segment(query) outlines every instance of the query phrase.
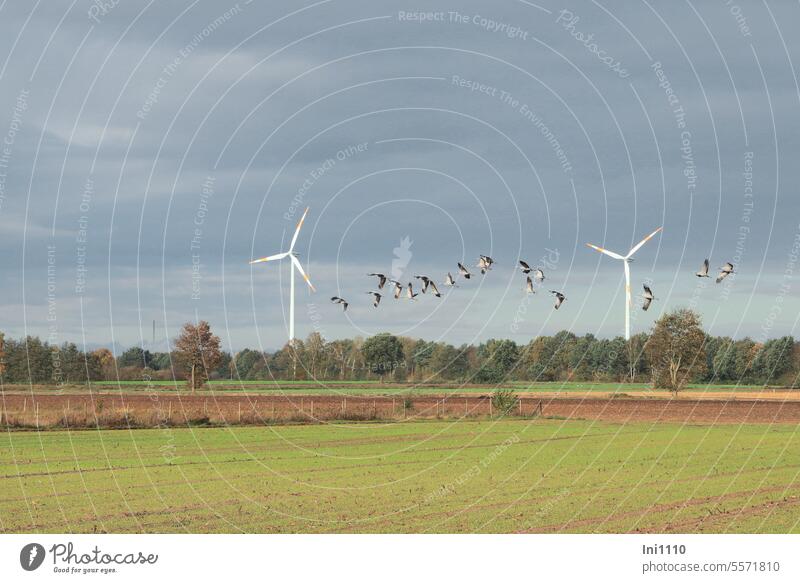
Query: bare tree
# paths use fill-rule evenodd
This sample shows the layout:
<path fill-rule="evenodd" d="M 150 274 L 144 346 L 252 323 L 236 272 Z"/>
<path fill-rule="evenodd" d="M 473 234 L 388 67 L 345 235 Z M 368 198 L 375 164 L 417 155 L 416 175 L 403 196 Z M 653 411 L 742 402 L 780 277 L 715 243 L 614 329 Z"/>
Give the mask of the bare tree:
<path fill-rule="evenodd" d="M 349 364 L 349 355 L 352 345 L 352 340 L 348 339 L 344 339 L 342 340 L 334 340 L 329 345 L 332 358 L 338 370 L 338 376 L 339 380 L 345 380 Z"/>
<path fill-rule="evenodd" d="M 220 350 L 220 339 L 211 332 L 208 322 L 200 321 L 197 325 L 187 322 L 183 327 L 179 336 L 175 342 L 176 359 L 179 367 L 184 370 L 187 376 L 187 381 L 193 392 L 204 384 L 209 377 L 209 373 L 218 367 L 222 357 Z"/>
<path fill-rule="evenodd" d="M 324 372 L 325 359 L 328 348 L 325 340 L 319 332 L 312 332 L 308 337 L 305 343 L 305 365 L 312 379 L 317 379 L 322 378 L 321 367 Z"/>
<path fill-rule="evenodd" d="M 666 388 L 675 394 L 686 386 L 691 379 L 704 373 L 707 366 L 705 350 L 705 334 L 701 327 L 701 321 L 699 315 L 689 309 L 679 309 L 661 317 L 656 324 L 645 349 L 648 355 L 652 370 L 654 388 Z"/>
<path fill-rule="evenodd" d="M 628 382 L 632 383 L 636 381 L 637 374 L 644 373 L 647 365 L 645 354 L 647 343 L 649 339 L 647 333 L 641 333 L 633 336 L 627 342 L 627 370 Z"/>

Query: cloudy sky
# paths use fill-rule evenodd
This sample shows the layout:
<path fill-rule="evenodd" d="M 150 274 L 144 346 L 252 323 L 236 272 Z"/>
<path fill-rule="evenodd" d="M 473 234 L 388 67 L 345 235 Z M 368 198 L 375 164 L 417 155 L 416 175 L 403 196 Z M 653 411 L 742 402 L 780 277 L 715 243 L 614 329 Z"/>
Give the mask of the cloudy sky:
<path fill-rule="evenodd" d="M 800 96 L 797 67 L 800 45 L 791 23 L 800 21 L 797 2 L 669 2 L 627 2 L 623 11 L 608 3 L 510 0 L 474 2 L 288 1 L 102 2 L 97 1 L 0 3 L 0 230 L 4 247 L 0 329 L 15 337 L 32 334 L 93 345 L 150 345 L 154 319 L 158 346 L 192 318 L 208 319 L 228 347 L 276 348 L 287 340 L 288 263 L 248 266 L 249 259 L 284 250 L 303 208 L 311 208 L 296 249 L 318 291 L 311 295 L 298 279 L 297 335 L 319 330 L 328 339 L 387 331 L 459 343 L 504 336 L 521 342 L 562 329 L 613 337 L 623 331 L 622 265 L 585 247 L 588 241 L 622 252 L 660 225 L 665 231 L 640 250 L 632 267 L 635 294 L 649 281 L 658 298 L 649 312 L 634 311 L 633 332 L 649 329 L 662 311 L 685 305 L 700 310 L 711 333 L 761 338 L 797 332 L 800 232 Z M 472 267 L 481 253 L 495 257 L 496 269 L 436 298 L 423 296 L 416 303 L 387 299 L 375 310 L 366 292 L 375 287 L 367 272 L 381 271 L 407 281 L 421 273 L 441 281 L 460 261 Z M 544 267 L 548 280 L 535 296 L 527 298 L 517 259 Z M 718 285 L 693 275 L 706 256 L 714 267 L 731 260 L 739 273 Z M 568 301 L 555 313 L 549 289 L 563 290 Z M 346 314 L 327 300 L 339 294 L 352 303 Z"/>

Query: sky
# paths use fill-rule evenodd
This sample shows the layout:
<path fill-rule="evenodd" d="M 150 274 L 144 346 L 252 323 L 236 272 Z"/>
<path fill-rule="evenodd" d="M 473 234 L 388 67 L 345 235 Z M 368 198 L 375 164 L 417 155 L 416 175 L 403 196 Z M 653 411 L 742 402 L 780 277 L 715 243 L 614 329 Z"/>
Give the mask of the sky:
<path fill-rule="evenodd" d="M 623 253 L 660 225 L 664 230 L 641 249 L 631 265 L 634 297 L 632 332 L 648 331 L 663 312 L 683 306 L 698 310 L 709 333 L 761 340 L 797 332 L 800 248 L 798 39 L 790 23 L 800 21 L 800 4 L 787 1 L 628 2 L 624 3 L 507 0 L 475 2 L 289 1 L 104 2 L 99 1 L 0 3 L 0 234 L 4 248 L 0 329 L 13 338 L 30 334 L 86 346 L 165 348 L 185 321 L 207 319 L 228 349 L 281 347 L 288 338 L 289 262 L 248 265 L 250 259 L 284 251 L 304 208 L 311 208 L 295 249 L 317 292 L 297 279 L 297 337 L 318 331 L 327 339 L 371 335 L 383 331 L 458 344 L 502 337 L 522 342 L 563 329 L 610 338 L 624 332 L 623 265 L 586 247 L 587 241 Z M 383 272 L 406 283 L 421 274 L 437 280 L 444 297 L 421 296 L 414 302 L 387 297 L 373 309 L 371 272 Z M 737 272 L 719 284 L 693 275 L 706 257 L 713 269 L 730 260 Z M 518 259 L 543 268 L 547 278 L 532 297 L 527 295 Z M 441 284 L 460 261 L 472 269 L 474 276 L 446 292 Z M 647 313 L 638 307 L 644 282 L 658 297 Z M 483 277 L 474 268 L 481 253 L 494 257 L 496 266 Z M 562 291 L 568 299 L 557 312 L 548 290 Z M 329 299 L 335 294 L 351 302 L 346 314 Z"/>

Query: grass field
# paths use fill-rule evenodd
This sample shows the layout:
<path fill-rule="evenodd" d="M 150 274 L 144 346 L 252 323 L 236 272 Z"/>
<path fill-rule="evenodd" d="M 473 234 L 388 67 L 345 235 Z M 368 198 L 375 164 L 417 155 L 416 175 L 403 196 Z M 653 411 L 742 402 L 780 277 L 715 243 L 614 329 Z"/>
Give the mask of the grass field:
<path fill-rule="evenodd" d="M 316 395 L 379 395 L 398 396 L 412 392 L 417 395 L 442 395 L 450 393 L 469 394 L 486 394 L 500 388 L 511 388 L 519 392 L 532 394 L 541 393 L 551 394 L 570 393 L 647 393 L 656 396 L 668 395 L 666 391 L 653 389 L 646 383 L 558 382 L 512 382 L 501 385 L 478 385 L 450 383 L 442 384 L 427 383 L 415 384 L 380 383 L 373 381 L 242 381 L 216 380 L 208 383 L 200 392 L 209 394 L 238 392 L 247 394 L 274 393 Z M 123 392 L 127 393 L 148 392 L 190 393 L 184 382 L 164 381 L 155 380 L 148 384 L 140 381 L 98 382 L 92 383 L 92 390 L 99 392 Z M 691 384 L 680 394 L 695 395 L 714 393 L 746 393 L 772 391 L 784 394 L 800 393 L 800 389 L 793 391 L 778 387 L 766 387 L 747 385 L 703 384 Z M 88 392 L 85 385 L 67 386 L 56 389 L 63 394 Z M 3 389 L 9 393 L 30 392 L 30 385 L 5 385 Z M 57 390 L 50 386 L 34 386 L 34 392 Z"/>
<path fill-rule="evenodd" d="M 800 532 L 800 438 L 794 425 L 722 425 L 716 426 L 519 419 L 513 420 L 220 428 L 93 431 L 6 432 L 0 439 L 0 530 L 7 532 L 383 532 Z"/>

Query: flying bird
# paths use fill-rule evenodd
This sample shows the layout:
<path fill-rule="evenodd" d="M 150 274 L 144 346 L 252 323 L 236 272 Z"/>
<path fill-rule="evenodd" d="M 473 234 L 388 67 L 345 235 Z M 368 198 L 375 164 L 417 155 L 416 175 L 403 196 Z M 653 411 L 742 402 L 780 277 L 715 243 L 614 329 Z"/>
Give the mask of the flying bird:
<path fill-rule="evenodd" d="M 335 296 L 331 298 L 331 302 L 341 304 L 343 308 L 343 311 L 346 312 L 349 305 L 347 301 L 342 298 Z"/>
<path fill-rule="evenodd" d="M 377 308 L 381 300 L 382 296 L 382 294 L 377 292 L 367 292 L 365 293 L 370 294 L 374 296 L 374 300 L 373 305 L 376 309 Z"/>
<path fill-rule="evenodd" d="M 705 259 L 703 265 L 697 273 L 696 271 L 696 276 L 701 278 L 705 277 L 709 277 L 709 259 Z"/>
<path fill-rule="evenodd" d="M 534 277 L 537 282 L 537 283 L 541 283 L 545 278 L 545 276 L 543 272 L 540 268 L 536 268 L 534 271 Z"/>
<path fill-rule="evenodd" d="M 486 274 L 486 271 L 490 270 L 494 261 L 490 256 L 480 255 L 479 258 L 478 266 L 482 274 Z"/>
<path fill-rule="evenodd" d="M 399 298 L 403 288 L 403 286 L 399 281 L 393 280 L 388 280 L 395 285 L 394 294 L 394 299 L 398 299 Z"/>
<path fill-rule="evenodd" d="M 387 278 L 384 274 L 378 273 L 369 273 L 368 276 L 374 276 L 379 278 L 378 289 L 383 289 L 384 286 L 387 280 Z"/>
<path fill-rule="evenodd" d="M 447 286 L 452 287 L 456 287 L 456 284 L 454 279 L 450 272 L 448 272 L 445 281 L 444 285 Z"/>
<path fill-rule="evenodd" d="M 411 300 L 415 300 L 415 299 L 418 294 L 413 292 L 413 287 L 411 282 L 409 282 L 407 286 L 406 291 L 407 298 Z"/>
<path fill-rule="evenodd" d="M 527 276 L 526 281 L 527 279 L 526 292 L 530 294 L 534 294 L 535 290 L 533 286 L 533 282 L 530 276 Z"/>
<path fill-rule="evenodd" d="M 458 263 L 459 272 L 459 276 L 460 275 L 466 279 L 470 279 L 471 275 L 467 268 L 465 267 L 460 263 Z"/>
<path fill-rule="evenodd" d="M 555 302 L 554 307 L 557 311 L 561 305 L 565 300 L 566 299 L 565 295 L 560 292 L 552 290 L 549 292 L 555 295 Z"/>
<path fill-rule="evenodd" d="M 724 266 L 720 267 L 720 272 L 716 279 L 716 283 L 719 283 L 729 275 L 734 273 L 734 266 L 728 261 Z"/>
<path fill-rule="evenodd" d="M 522 272 L 527 275 L 531 272 L 531 268 L 530 267 L 525 261 L 519 260 L 519 265 Z"/>
<path fill-rule="evenodd" d="M 650 306 L 651 302 L 655 299 L 652 291 L 649 286 L 643 284 L 644 293 L 643 294 L 644 301 L 642 307 L 643 311 L 647 311 Z"/>
<path fill-rule="evenodd" d="M 421 291 L 423 294 L 426 293 L 429 286 L 432 282 L 432 281 L 429 277 L 416 275 L 415 278 L 420 280 L 424 283 L 423 284 Z"/>

